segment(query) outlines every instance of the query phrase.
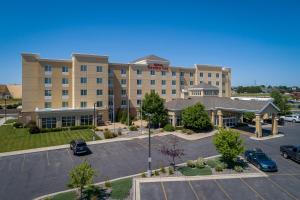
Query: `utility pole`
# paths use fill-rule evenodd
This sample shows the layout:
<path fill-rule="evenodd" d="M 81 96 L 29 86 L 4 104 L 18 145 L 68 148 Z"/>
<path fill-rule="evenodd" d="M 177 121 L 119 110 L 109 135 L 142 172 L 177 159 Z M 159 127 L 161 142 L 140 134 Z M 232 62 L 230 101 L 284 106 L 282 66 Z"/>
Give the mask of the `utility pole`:
<path fill-rule="evenodd" d="M 5 118 L 5 123 L 6 121 L 6 114 L 7 116 L 6 106 L 7 96 L 5 94 L 4 98 L 5 106 L 4 105 Z"/>
<path fill-rule="evenodd" d="M 127 113 L 128 111 L 127 116 L 127 124 L 129 128 L 129 120 L 130 122 L 129 117 L 130 119 L 129 110 L 129 106 L 130 102 L 129 101 L 129 96 L 127 92 L 127 97 L 128 97 L 127 101 L 128 99 L 127 104 Z"/>
<path fill-rule="evenodd" d="M 141 127 L 140 125 L 141 130 L 141 134 L 143 134 L 143 130 L 142 119 L 143 121 L 142 116 L 142 101 L 141 99 L 140 108 L 140 113 Z"/>
<path fill-rule="evenodd" d="M 94 136 L 96 133 L 96 103 L 94 103 L 94 126 L 93 128 L 94 132 Z M 95 135 L 94 137 L 93 135 L 93 141 L 94 139 Z"/>
<path fill-rule="evenodd" d="M 150 177 L 151 177 L 152 173 L 151 168 L 151 132 L 150 134 L 151 130 L 150 132 L 151 122 L 151 114 L 148 114 L 148 126 L 149 130 L 148 135 L 148 167 L 147 176 Z"/>
<path fill-rule="evenodd" d="M 113 120 L 114 134 L 115 132 L 115 105 L 114 94 L 113 96 Z"/>

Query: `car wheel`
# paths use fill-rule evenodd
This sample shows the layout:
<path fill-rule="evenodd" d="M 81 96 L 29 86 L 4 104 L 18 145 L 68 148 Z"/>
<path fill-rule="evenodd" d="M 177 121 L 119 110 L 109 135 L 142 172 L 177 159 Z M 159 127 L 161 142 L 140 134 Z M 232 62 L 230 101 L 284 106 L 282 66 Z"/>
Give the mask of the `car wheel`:
<path fill-rule="evenodd" d="M 283 157 L 287 159 L 288 157 L 289 156 L 285 153 L 283 153 Z"/>
<path fill-rule="evenodd" d="M 75 151 L 73 151 L 73 155 L 76 155 Z"/>
<path fill-rule="evenodd" d="M 295 119 L 291 121 L 294 123 L 297 121 Z"/>

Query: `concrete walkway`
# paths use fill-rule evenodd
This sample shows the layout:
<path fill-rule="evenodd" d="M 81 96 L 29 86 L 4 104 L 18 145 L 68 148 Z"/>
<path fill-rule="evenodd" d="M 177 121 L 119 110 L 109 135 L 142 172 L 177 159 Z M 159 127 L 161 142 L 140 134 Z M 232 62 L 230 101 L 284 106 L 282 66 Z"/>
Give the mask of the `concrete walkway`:
<path fill-rule="evenodd" d="M 0 153 L 0 157 L 10 156 L 15 155 L 25 154 L 39 152 L 54 150 L 69 148 L 69 144 L 64 144 L 66 145 L 61 145 L 55 146 L 45 147 L 30 149 L 15 151 Z M 216 130 L 213 131 L 209 133 L 201 133 L 189 135 L 177 132 L 164 132 L 156 134 L 151 135 L 151 137 L 158 136 L 162 136 L 173 135 L 181 138 L 187 140 L 197 140 L 209 137 L 215 134 Z M 115 142 L 123 141 L 127 141 L 137 139 L 141 139 L 146 138 L 149 136 L 146 134 L 134 137 L 124 137 L 109 139 L 100 140 L 87 142 L 88 145 L 92 145 L 99 144 Z"/>
<path fill-rule="evenodd" d="M 5 121 L 11 119 L 17 119 L 14 117 L 6 117 L 6 120 L 4 117 L 0 119 L 0 126 L 4 125 Z"/>

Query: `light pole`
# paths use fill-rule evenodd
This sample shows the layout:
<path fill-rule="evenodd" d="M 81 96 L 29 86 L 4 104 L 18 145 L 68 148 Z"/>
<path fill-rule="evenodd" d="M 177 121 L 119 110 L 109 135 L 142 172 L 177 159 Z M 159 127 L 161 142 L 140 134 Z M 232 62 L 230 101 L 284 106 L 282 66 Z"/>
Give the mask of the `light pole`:
<path fill-rule="evenodd" d="M 94 139 L 96 132 L 96 103 L 94 103 L 94 110 L 93 114 L 94 120 L 93 119 L 94 123 L 94 128 L 93 126 L 94 133 L 93 140 L 96 140 Z"/>
<path fill-rule="evenodd" d="M 5 106 L 4 105 L 5 118 L 5 123 L 6 121 L 6 114 L 7 116 L 6 107 L 6 95 L 4 98 Z"/>
<path fill-rule="evenodd" d="M 114 134 L 115 132 L 115 105 L 114 94 L 113 96 L 113 120 Z"/>
<path fill-rule="evenodd" d="M 141 134 L 143 134 L 143 128 L 142 119 L 143 121 L 142 116 L 142 100 L 141 98 L 140 109 L 140 116 L 141 124 L 140 129 L 141 127 Z"/>
<path fill-rule="evenodd" d="M 130 119 L 129 112 L 129 104 L 130 104 L 129 100 L 129 96 L 127 93 L 127 99 L 128 97 L 127 102 L 127 124 L 129 128 L 129 120 L 130 122 L 129 117 Z"/>
<path fill-rule="evenodd" d="M 151 135 L 150 131 L 151 123 L 151 114 L 148 114 L 148 126 L 149 130 L 148 135 L 148 165 L 147 176 L 150 177 L 151 177 L 152 173 L 151 168 Z"/>

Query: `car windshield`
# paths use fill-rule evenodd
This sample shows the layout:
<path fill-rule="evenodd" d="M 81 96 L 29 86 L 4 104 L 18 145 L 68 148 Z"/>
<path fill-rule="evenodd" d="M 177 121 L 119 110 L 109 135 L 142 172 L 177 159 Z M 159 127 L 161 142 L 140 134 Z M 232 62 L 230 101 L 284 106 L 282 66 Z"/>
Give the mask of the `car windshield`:
<path fill-rule="evenodd" d="M 262 160 L 269 160 L 269 158 L 264 154 L 258 154 L 256 155 L 257 159 Z"/>
<path fill-rule="evenodd" d="M 80 147 L 86 146 L 86 143 L 78 143 L 77 146 Z"/>

